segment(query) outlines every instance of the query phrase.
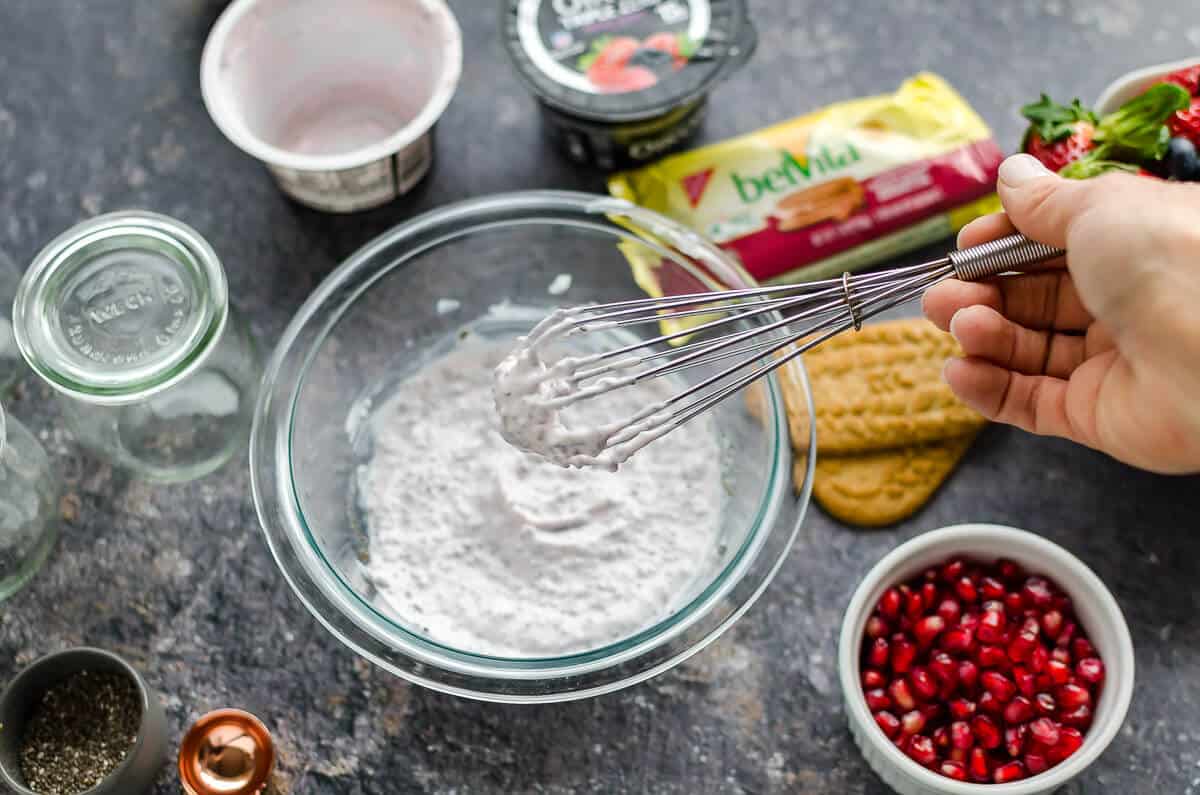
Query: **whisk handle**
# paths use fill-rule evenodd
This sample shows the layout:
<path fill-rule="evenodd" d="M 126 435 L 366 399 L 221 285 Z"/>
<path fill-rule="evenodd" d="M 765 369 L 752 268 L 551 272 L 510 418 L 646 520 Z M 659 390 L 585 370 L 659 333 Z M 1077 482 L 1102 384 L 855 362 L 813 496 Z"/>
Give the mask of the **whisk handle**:
<path fill-rule="evenodd" d="M 951 253 L 946 256 L 954 267 L 956 279 L 974 281 L 1012 270 L 1016 270 L 1064 255 L 1066 251 L 1030 239 L 1020 234 L 1014 234 Z"/>

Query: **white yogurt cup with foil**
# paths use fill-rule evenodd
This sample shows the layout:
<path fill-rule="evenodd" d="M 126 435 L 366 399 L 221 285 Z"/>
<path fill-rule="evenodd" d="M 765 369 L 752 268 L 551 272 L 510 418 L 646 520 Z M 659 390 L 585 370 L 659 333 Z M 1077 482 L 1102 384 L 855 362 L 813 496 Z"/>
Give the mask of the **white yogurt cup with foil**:
<path fill-rule="evenodd" d="M 432 129 L 453 95 L 461 73 L 462 49 L 460 26 L 442 0 L 234 0 L 222 14 L 209 35 L 200 65 L 203 99 L 215 123 L 236 146 L 265 163 L 284 193 L 305 205 L 329 212 L 350 212 L 380 206 L 413 188 L 429 170 L 433 155 Z"/>

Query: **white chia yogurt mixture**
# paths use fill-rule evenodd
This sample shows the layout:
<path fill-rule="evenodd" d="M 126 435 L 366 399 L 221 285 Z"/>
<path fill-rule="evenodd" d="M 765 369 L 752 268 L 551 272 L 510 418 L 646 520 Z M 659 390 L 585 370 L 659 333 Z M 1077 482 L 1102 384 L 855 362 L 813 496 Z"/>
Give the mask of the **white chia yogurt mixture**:
<path fill-rule="evenodd" d="M 640 631 L 674 612 L 695 593 L 697 581 L 713 570 L 718 557 L 721 490 L 718 442 L 712 418 L 700 417 L 648 446 L 618 471 L 566 469 L 516 449 L 501 438 L 493 395 L 493 372 L 516 341 L 468 338 L 447 355 L 418 370 L 373 410 L 367 425 L 374 453 L 359 473 L 360 499 L 370 531 L 369 576 L 400 620 L 436 641 L 475 653 L 522 657 L 556 655 L 596 648 Z M 622 389 L 562 410 L 562 417 L 580 427 L 596 426 L 606 418 L 630 414 L 675 392 L 680 386 L 665 378 Z"/>

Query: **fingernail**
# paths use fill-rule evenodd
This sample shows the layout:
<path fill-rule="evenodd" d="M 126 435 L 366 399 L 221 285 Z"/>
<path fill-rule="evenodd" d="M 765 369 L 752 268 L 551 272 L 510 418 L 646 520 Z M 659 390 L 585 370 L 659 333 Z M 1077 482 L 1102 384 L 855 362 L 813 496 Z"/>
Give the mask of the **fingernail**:
<path fill-rule="evenodd" d="M 941 377 L 944 382 L 948 383 L 948 371 L 957 362 L 961 360 L 957 357 L 948 358 L 943 366 L 941 374 Z"/>
<path fill-rule="evenodd" d="M 1054 175 L 1052 172 L 1036 158 L 1028 154 L 1018 154 L 1009 157 L 1002 162 L 999 168 L 998 176 L 1000 181 L 1011 187 L 1018 187 L 1031 180 Z"/>
<path fill-rule="evenodd" d="M 958 319 L 967 308 L 965 307 L 955 311 L 950 320 L 948 327 L 949 332 L 961 345 L 961 341 L 956 330 L 956 326 Z"/>

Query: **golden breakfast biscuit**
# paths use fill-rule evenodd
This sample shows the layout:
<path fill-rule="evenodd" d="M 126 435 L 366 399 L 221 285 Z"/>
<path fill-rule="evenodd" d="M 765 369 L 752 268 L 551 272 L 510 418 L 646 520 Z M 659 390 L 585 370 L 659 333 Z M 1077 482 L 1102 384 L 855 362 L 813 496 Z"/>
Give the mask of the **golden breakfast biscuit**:
<path fill-rule="evenodd" d="M 946 360 L 962 353 L 955 339 L 922 318 L 867 324 L 858 332 L 848 331 L 832 338 L 803 356 L 813 394 L 819 451 L 823 454 L 846 454 L 893 448 L 964 436 L 984 426 L 987 420 L 959 400 L 940 377 Z M 802 387 L 786 372 L 780 379 L 789 408 L 789 422 L 793 445 L 804 450 L 809 434 Z"/>
<path fill-rule="evenodd" d="M 818 455 L 813 486 L 813 498 L 834 518 L 856 526 L 877 527 L 893 524 L 911 516 L 924 506 L 960 462 L 977 434 L 971 433 L 963 436 L 890 450 L 880 450 L 847 455 Z M 800 487 L 804 476 L 804 456 L 798 456 L 794 471 L 795 486 Z"/>
<path fill-rule="evenodd" d="M 778 229 L 783 232 L 794 231 L 827 220 L 846 220 L 865 204 L 865 196 L 861 183 L 850 177 L 840 177 L 788 194 L 776 204 L 774 214 L 778 221 Z"/>

